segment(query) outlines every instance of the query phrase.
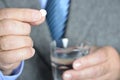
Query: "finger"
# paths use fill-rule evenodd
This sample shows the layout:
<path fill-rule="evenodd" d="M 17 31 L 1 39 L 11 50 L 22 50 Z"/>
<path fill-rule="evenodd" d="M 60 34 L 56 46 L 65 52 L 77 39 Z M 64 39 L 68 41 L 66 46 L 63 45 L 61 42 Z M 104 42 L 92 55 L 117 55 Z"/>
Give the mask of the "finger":
<path fill-rule="evenodd" d="M 33 45 L 33 43 L 30 37 L 28 36 L 3 36 L 5 37 L 1 37 L 0 40 L 0 50 L 11 50 L 25 47 L 32 47 Z"/>
<path fill-rule="evenodd" d="M 44 22 L 46 18 L 47 17 L 42 17 L 41 20 L 35 22 L 29 23 L 32 25 L 38 25 Z M 40 12 L 43 13 L 42 16 L 46 16 L 47 14 L 47 12 L 43 9 L 41 9 Z"/>
<path fill-rule="evenodd" d="M 37 21 L 29 24 L 33 25 L 38 25 L 44 22 L 46 18 L 43 17 L 40 21 Z"/>
<path fill-rule="evenodd" d="M 7 19 L 3 19 L 5 20 L 0 21 L 0 36 L 13 35 L 29 35 L 31 31 L 31 26 L 29 24 L 18 21 Z"/>
<path fill-rule="evenodd" d="M 74 70 L 66 71 L 64 74 L 63 79 L 64 77 L 64 80 L 84 80 L 97 78 L 107 74 L 108 73 L 108 69 L 109 65 L 105 63 L 103 64 L 91 67 L 81 70 L 76 70 L 78 71 Z M 68 78 L 68 75 L 72 77 L 70 77 L 72 79 L 65 79 L 67 78 Z"/>
<path fill-rule="evenodd" d="M 23 60 L 25 60 L 30 58 L 34 55 L 35 51 L 34 49 L 30 47 L 25 47 L 27 48 L 16 49 L 18 50 L 4 51 L 0 52 L 0 63 L 5 64 L 10 64 L 22 61 Z"/>
<path fill-rule="evenodd" d="M 25 9 L 11 8 L 7 8 L 5 9 L 0 9 L 0 20 L 7 19 L 12 19 L 26 22 L 35 22 L 41 20 L 42 17 L 46 17 L 45 16 L 41 16 L 45 13 L 42 11 L 41 13 L 39 10 L 29 9 Z"/>
<path fill-rule="evenodd" d="M 97 50 L 93 53 L 88 55 L 76 60 L 75 62 L 74 60 L 73 67 L 76 71 L 77 70 L 78 70 L 92 66 L 106 62 L 108 58 L 108 54 L 105 48 L 102 48 Z"/>

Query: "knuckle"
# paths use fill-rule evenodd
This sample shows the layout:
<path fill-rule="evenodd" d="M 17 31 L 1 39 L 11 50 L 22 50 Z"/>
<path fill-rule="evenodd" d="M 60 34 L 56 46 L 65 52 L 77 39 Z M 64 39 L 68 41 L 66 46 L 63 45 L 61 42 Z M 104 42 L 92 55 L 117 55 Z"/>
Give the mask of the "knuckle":
<path fill-rule="evenodd" d="M 0 28 L 1 30 L 0 31 L 4 33 L 1 34 L 6 35 L 9 33 L 13 33 L 13 29 L 14 31 L 13 27 L 18 25 L 17 24 L 17 23 L 11 20 L 7 19 L 2 19 L 4 20 L 1 20 L 0 24 Z"/>
<path fill-rule="evenodd" d="M 18 21 L 8 19 L 4 19 L 0 21 L 0 31 L 4 33 L 1 34 L 5 33 L 3 34 L 8 35 L 12 34 L 10 35 L 14 34 L 18 35 L 17 34 L 19 35 L 21 34 L 25 35 L 29 35 L 31 31 L 31 27 L 30 24 L 26 23 L 25 23 Z M 19 30 L 19 31 L 18 32 L 18 30 Z"/>
<path fill-rule="evenodd" d="M 16 50 L 8 51 L 2 51 L 0 54 L 0 65 L 1 63 L 6 64 L 11 64 L 15 63 L 19 61 L 21 62 L 23 60 L 29 59 L 30 58 L 34 55 L 33 48 L 29 47 L 25 48 Z M 13 56 L 14 56 L 14 57 L 13 58 Z"/>
<path fill-rule="evenodd" d="M 5 37 L 1 37 L 0 40 L 0 48 L 1 50 L 5 50 L 7 46 L 6 41 L 7 43 L 7 39 Z"/>
<path fill-rule="evenodd" d="M 5 37 L 1 37 L 0 40 L 0 50 L 8 50 L 20 48 L 25 47 L 33 47 L 33 43 L 32 39 L 28 36 L 22 37 L 24 36 L 19 37 L 21 36 L 3 36 Z M 20 41 L 19 42 L 19 40 L 20 40 Z M 14 46 L 11 46 L 12 45 Z"/>
<path fill-rule="evenodd" d="M 1 21 L 1 26 L 7 28 L 5 27 L 9 27 L 11 23 L 10 20 L 4 19 L 2 20 Z"/>
<path fill-rule="evenodd" d="M 0 63 L 7 64 L 12 64 L 19 61 L 20 61 L 24 60 L 20 58 L 24 58 L 25 54 L 24 55 L 24 51 L 14 50 L 10 50 L 12 51 L 2 51 L 0 55 Z M 26 52 L 26 54 L 27 54 L 27 53 Z M 13 56 L 14 56 L 14 57 L 13 58 Z"/>

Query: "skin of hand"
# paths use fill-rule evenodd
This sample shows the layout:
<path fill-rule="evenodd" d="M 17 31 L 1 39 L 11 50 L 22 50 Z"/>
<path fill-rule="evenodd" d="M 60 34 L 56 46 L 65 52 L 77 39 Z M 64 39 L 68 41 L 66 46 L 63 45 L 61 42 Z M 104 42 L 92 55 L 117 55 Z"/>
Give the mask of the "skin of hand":
<path fill-rule="evenodd" d="M 63 75 L 63 79 L 66 80 L 120 80 L 120 56 L 118 52 L 112 47 L 108 46 L 105 47 L 97 48 L 93 51 L 91 51 L 89 55 L 83 57 L 78 59 L 73 62 L 73 69 L 65 71 Z"/>
<path fill-rule="evenodd" d="M 30 58 L 34 55 L 35 51 L 32 47 L 33 47 L 33 42 L 29 35 L 30 35 L 31 29 L 31 25 L 37 25 L 42 23 L 43 21 L 44 23 L 46 13 L 45 10 L 39 10 L 29 9 L 21 8 L 23 9 L 13 8 L 2 8 L 4 9 L 0 9 L 0 69 L 3 73 L 5 75 L 10 75 L 14 69 L 16 69 L 20 64 L 22 60 L 25 60 Z"/>

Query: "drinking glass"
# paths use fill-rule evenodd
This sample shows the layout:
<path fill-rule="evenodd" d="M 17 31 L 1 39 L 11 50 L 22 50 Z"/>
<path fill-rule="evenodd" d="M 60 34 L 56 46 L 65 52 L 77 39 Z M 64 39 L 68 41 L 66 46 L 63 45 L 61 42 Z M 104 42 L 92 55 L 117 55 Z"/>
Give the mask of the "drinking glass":
<path fill-rule="evenodd" d="M 56 80 L 63 80 L 62 77 L 64 71 L 74 68 L 72 66 L 72 64 L 74 61 L 75 60 L 79 58 L 88 54 L 89 54 L 90 48 L 91 47 L 89 43 L 87 42 L 81 42 L 75 45 L 72 45 L 70 40 L 67 38 L 63 38 L 59 40 L 55 40 L 51 42 L 51 47 L 50 45 L 51 51 L 51 57 L 50 55 L 51 59 L 52 71 L 53 75 L 53 79 Z"/>

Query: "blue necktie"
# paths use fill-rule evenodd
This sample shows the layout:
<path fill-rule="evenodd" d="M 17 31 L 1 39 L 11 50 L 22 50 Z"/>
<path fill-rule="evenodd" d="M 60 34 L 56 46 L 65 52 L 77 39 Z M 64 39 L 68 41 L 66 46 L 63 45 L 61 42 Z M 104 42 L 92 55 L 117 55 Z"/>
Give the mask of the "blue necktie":
<path fill-rule="evenodd" d="M 47 12 L 47 16 L 46 17 L 47 21 L 51 34 L 51 36 L 53 40 L 57 40 L 63 37 L 65 30 L 66 23 L 68 15 L 68 11 L 69 5 L 70 0 L 48 0 L 46 8 Z"/>

